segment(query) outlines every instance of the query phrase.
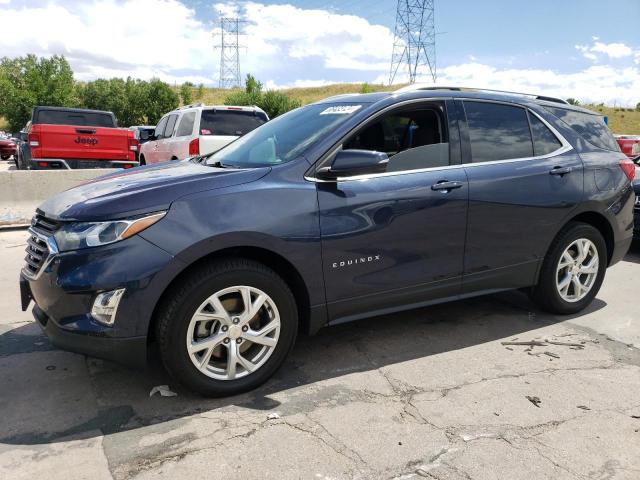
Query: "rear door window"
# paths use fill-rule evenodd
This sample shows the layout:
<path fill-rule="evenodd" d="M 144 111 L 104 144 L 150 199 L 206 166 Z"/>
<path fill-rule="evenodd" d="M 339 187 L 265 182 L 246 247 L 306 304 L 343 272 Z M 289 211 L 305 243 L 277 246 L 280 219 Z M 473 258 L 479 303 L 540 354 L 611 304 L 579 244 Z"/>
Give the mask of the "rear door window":
<path fill-rule="evenodd" d="M 189 136 L 193 133 L 193 130 L 195 118 L 195 113 L 197 113 L 193 111 L 184 114 L 181 119 L 177 130 L 176 137 Z"/>
<path fill-rule="evenodd" d="M 618 144 L 605 123 L 603 117 L 595 114 L 591 114 L 554 107 L 546 107 L 544 108 L 568 125 L 584 139 L 588 142 L 597 147 L 602 149 L 614 151 L 620 151 Z"/>
<path fill-rule="evenodd" d="M 84 126 L 111 127 L 115 127 L 114 119 L 110 114 L 98 112 L 59 111 L 53 110 L 40 110 L 32 122 L 35 124 L 46 124 L 63 125 Z"/>
<path fill-rule="evenodd" d="M 175 128 L 175 126 L 178 116 L 177 114 L 173 114 L 168 117 L 167 124 L 164 133 L 163 137 L 168 138 L 172 136 Z"/>
<path fill-rule="evenodd" d="M 200 135 L 243 136 L 266 122 L 268 118 L 261 112 L 226 110 L 203 110 L 200 125 Z"/>
<path fill-rule="evenodd" d="M 533 138 L 534 152 L 535 157 L 549 154 L 557 150 L 562 147 L 562 144 L 552 131 L 533 113 L 529 112 L 529 119 Z"/>
<path fill-rule="evenodd" d="M 464 107 L 468 125 L 473 163 L 510 159 L 533 157 L 533 144 L 526 109 L 519 107 L 487 102 L 464 101 Z"/>

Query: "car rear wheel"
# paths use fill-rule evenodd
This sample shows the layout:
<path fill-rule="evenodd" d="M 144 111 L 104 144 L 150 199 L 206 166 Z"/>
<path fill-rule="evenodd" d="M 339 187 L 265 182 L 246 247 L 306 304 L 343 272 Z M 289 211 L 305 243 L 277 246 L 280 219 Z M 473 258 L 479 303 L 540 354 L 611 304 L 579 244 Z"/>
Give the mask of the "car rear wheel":
<path fill-rule="evenodd" d="M 142 155 L 141 154 L 139 163 L 142 167 L 142 165 L 146 165 L 146 161 L 144 155 Z"/>
<path fill-rule="evenodd" d="M 177 289 L 170 293 L 160 311 L 157 326 L 157 336 L 164 365 L 175 379 L 194 391 L 207 396 L 223 396 L 236 394 L 255 388 L 271 377 L 284 361 L 296 338 L 298 321 L 296 303 L 288 286 L 276 273 L 259 263 L 244 259 L 232 259 L 212 263 L 193 272 Z"/>
<path fill-rule="evenodd" d="M 10 157 L 10 155 L 3 155 L 1 156 L 0 157 L 3 160 L 8 160 Z"/>
<path fill-rule="evenodd" d="M 532 299 L 542 308 L 555 314 L 566 314 L 577 313 L 589 305 L 598 292 L 603 281 L 607 264 L 607 255 L 606 244 L 600 232 L 592 226 L 584 223 L 570 223 L 557 237 L 552 244 L 545 258 L 541 272 L 538 285 L 533 289 Z"/>

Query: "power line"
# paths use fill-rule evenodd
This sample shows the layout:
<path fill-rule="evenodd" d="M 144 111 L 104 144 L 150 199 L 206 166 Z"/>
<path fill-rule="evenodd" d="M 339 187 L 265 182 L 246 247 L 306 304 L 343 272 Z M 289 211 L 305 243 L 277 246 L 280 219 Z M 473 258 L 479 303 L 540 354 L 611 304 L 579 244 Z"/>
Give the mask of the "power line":
<path fill-rule="evenodd" d="M 222 12 L 219 12 L 219 26 L 220 44 L 213 47 L 220 50 L 220 63 L 219 84 L 220 88 L 233 88 L 241 86 L 240 62 L 240 36 L 245 34 L 240 28 L 246 21 L 237 16 L 233 17 L 225 17 Z"/>
<path fill-rule="evenodd" d="M 396 22 L 394 34 L 394 42 L 389 81 L 392 85 L 400 69 L 407 70 L 409 82 L 414 84 L 417 76 L 428 72 L 435 84 L 437 76 L 436 65 L 434 0 L 398 0 L 397 5 Z"/>

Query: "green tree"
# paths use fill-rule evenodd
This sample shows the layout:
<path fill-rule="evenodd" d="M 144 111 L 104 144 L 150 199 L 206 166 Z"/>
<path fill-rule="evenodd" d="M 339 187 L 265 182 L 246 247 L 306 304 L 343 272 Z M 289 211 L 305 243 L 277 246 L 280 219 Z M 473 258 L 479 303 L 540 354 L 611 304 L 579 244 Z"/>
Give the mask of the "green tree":
<path fill-rule="evenodd" d="M 66 59 L 62 56 L 54 56 L 50 58 L 39 58 L 34 55 L 29 55 L 11 59 L 4 57 L 0 59 L 0 115 L 5 117 L 8 122 L 10 130 L 20 130 L 30 118 L 33 107 L 39 105 L 62 106 L 74 106 L 78 104 L 72 70 Z"/>
<path fill-rule="evenodd" d="M 566 100 L 569 104 L 578 106 L 580 103 L 577 99 L 573 98 L 567 98 Z"/>
<path fill-rule="evenodd" d="M 197 88 L 196 94 L 196 98 L 200 100 L 203 99 L 203 98 L 205 94 L 205 88 L 203 84 L 201 83 L 200 83 Z"/>
<path fill-rule="evenodd" d="M 300 106 L 300 102 L 291 98 L 283 92 L 273 91 L 262 92 L 263 84 L 249 73 L 246 78 L 244 91 L 237 91 L 229 94 L 224 101 L 224 105 L 253 106 L 257 106 L 264 110 L 271 119 Z"/>
<path fill-rule="evenodd" d="M 636 106 L 636 111 L 639 111 L 640 113 L 640 101 Z"/>
<path fill-rule="evenodd" d="M 193 103 L 193 89 L 194 85 L 190 82 L 186 82 L 181 85 L 180 91 L 180 96 L 182 100 L 183 105 L 187 105 Z"/>
<path fill-rule="evenodd" d="M 157 79 L 152 79 L 147 86 L 145 98 L 145 114 L 148 124 L 156 124 L 164 114 L 178 107 L 179 103 L 179 99 L 177 94 L 168 84 Z"/>
<path fill-rule="evenodd" d="M 301 103 L 297 100 L 291 98 L 287 95 L 278 91 L 267 91 L 261 98 L 257 105 L 266 112 L 269 118 L 274 118 L 291 110 L 300 107 Z"/>
<path fill-rule="evenodd" d="M 112 111 L 115 115 L 119 125 L 124 127 L 145 123 L 145 114 L 148 83 L 129 77 L 125 80 L 117 78 L 109 79 L 99 79 L 78 87 L 78 96 L 83 107 L 92 109 Z"/>

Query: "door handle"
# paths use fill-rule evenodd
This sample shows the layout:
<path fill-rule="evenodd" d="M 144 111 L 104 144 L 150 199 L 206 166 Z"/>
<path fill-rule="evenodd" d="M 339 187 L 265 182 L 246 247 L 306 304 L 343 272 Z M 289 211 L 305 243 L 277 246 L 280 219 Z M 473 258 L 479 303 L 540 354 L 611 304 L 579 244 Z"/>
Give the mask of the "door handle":
<path fill-rule="evenodd" d="M 561 167 L 558 166 L 554 167 L 548 172 L 552 175 L 558 175 L 563 176 L 567 174 L 571 173 L 572 169 L 571 167 Z"/>
<path fill-rule="evenodd" d="M 431 185 L 431 189 L 435 191 L 443 191 L 447 192 L 454 189 L 460 188 L 463 186 L 463 182 L 442 180 L 435 184 Z"/>

